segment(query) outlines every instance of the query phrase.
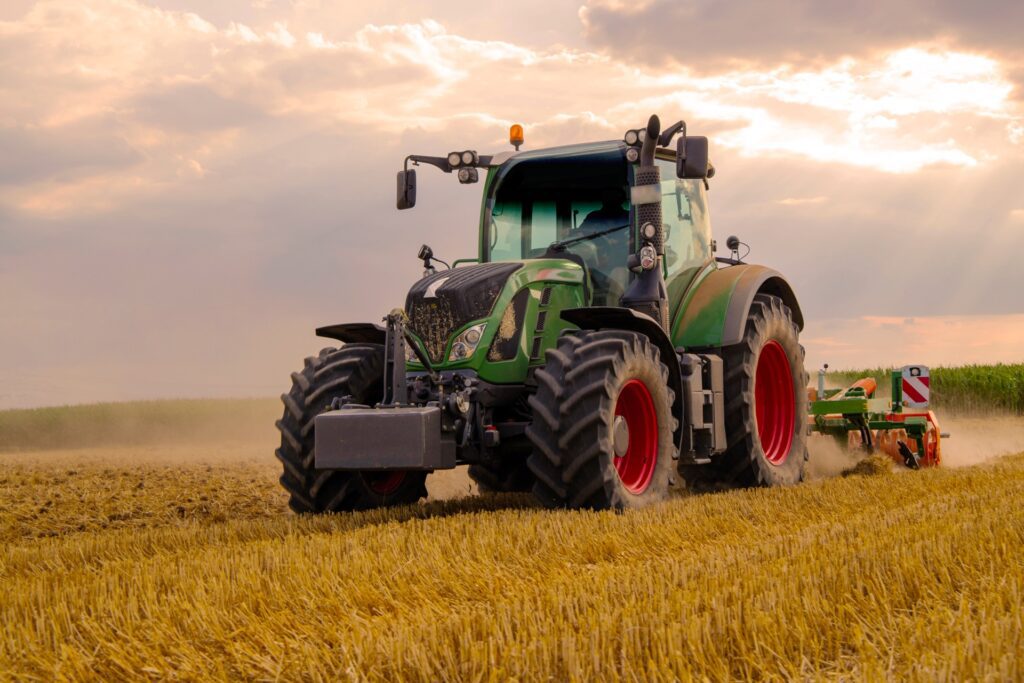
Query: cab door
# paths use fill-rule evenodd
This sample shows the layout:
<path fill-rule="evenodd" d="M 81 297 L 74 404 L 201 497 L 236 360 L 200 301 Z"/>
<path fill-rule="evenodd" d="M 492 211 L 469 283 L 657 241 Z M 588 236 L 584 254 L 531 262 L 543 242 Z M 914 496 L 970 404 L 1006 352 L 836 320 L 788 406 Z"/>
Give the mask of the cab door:
<path fill-rule="evenodd" d="M 674 159 L 660 159 L 655 160 L 661 171 L 662 216 L 666 237 L 664 268 L 671 312 L 675 312 L 685 291 L 704 266 L 714 259 L 711 247 L 711 228 L 704 182 L 700 179 L 680 179 L 676 177 L 676 164 Z"/>

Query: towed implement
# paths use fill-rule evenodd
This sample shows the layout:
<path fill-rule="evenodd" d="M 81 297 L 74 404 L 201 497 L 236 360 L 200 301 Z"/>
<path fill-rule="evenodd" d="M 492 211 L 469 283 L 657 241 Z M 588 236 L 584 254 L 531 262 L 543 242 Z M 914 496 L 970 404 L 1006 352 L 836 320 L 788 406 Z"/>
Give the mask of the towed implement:
<path fill-rule="evenodd" d="M 282 482 L 295 512 L 341 511 L 411 503 L 424 496 L 427 473 L 464 465 L 483 491 L 529 491 L 550 507 L 631 508 L 662 499 L 672 487 L 777 486 L 802 481 L 807 455 L 807 381 L 799 338 L 804 319 L 793 289 L 779 271 L 741 261 L 735 237 L 728 240 L 733 257 L 716 257 L 706 194 L 715 168 L 708 162 L 708 138 L 688 135 L 684 121 L 663 129 L 654 115 L 645 128 L 626 131 L 622 139 L 520 152 L 522 129 L 514 125 L 509 138 L 516 150 L 489 155 L 466 149 L 443 156 L 409 155 L 397 179 L 397 209 L 411 209 L 417 202 L 416 166 L 429 165 L 483 190 L 476 255 L 445 265 L 427 245 L 419 250 L 424 276 L 410 287 L 404 306 L 385 316 L 384 324 L 346 323 L 318 328 L 317 334 L 337 341 L 294 373 L 280 422 Z"/>
<path fill-rule="evenodd" d="M 911 469 L 940 466 L 941 462 L 941 440 L 949 435 L 943 434 L 933 411 L 929 409 L 930 387 L 928 368 L 920 365 L 911 365 L 891 371 L 891 398 L 875 398 L 877 383 L 872 377 L 860 379 L 844 389 L 825 389 L 826 366 L 818 373 L 818 388 L 809 390 L 809 431 L 833 437 L 843 447 L 861 448 L 869 453 L 879 451 Z"/>

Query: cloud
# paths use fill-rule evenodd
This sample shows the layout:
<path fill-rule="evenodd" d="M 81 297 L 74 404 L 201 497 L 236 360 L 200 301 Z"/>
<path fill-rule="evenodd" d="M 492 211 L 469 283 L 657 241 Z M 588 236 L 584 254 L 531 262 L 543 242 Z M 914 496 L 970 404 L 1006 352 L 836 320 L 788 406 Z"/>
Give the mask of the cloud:
<path fill-rule="evenodd" d="M 265 113 L 252 104 L 233 97 L 221 95 L 210 87 L 199 83 L 175 83 L 166 87 L 154 87 L 125 102 L 125 107 L 139 124 L 165 131 L 192 133 L 207 131 L 214 131 L 249 125 Z"/>
<path fill-rule="evenodd" d="M 20 185 L 41 179 L 57 177 L 66 182 L 85 175 L 128 167 L 140 161 L 141 156 L 122 135 L 117 122 L 109 117 L 95 117 L 53 130 L 25 125 L 0 126 L 0 185 Z"/>
<path fill-rule="evenodd" d="M 640 3 L 627 3 L 616 0 L 586 0 L 579 13 L 589 44 L 621 57 L 652 65 L 677 65 L 701 71 L 721 71 L 739 66 L 759 68 L 787 63 L 805 67 L 830 63 L 846 56 L 861 57 L 915 43 L 944 42 L 952 48 L 977 52 L 1021 52 L 1019 27 L 1024 24 L 1024 6 L 1016 2 L 988 2 L 970 5 L 954 0 L 909 0 L 898 3 L 851 2 L 842 0 L 783 0 L 767 4 L 740 0 L 651 0 Z"/>
<path fill-rule="evenodd" d="M 4 377 L 48 378 L 38 393 L 12 395 L 9 404 L 162 395 L 273 393 L 298 359 L 318 346 L 310 331 L 319 323 L 374 319 L 401 301 L 420 268 L 413 252 L 426 241 L 445 259 L 476 255 L 480 186 L 460 186 L 444 173 L 423 171 L 417 210 L 394 211 L 394 173 L 407 153 L 442 154 L 453 149 L 506 150 L 508 124 L 525 123 L 527 148 L 618 137 L 656 111 L 665 120 L 685 117 L 693 134 L 709 134 L 718 174 L 712 182 L 712 215 L 719 240 L 734 231 L 753 247 L 753 257 L 788 274 L 811 320 L 827 315 L 897 317 L 1019 312 L 1024 273 L 1012 261 L 1021 246 L 1016 181 L 1023 175 L 1024 120 L 1009 90 L 1003 57 L 940 44 L 905 44 L 783 65 L 767 59 L 709 70 L 658 66 L 595 43 L 556 39 L 538 25 L 549 3 L 526 1 L 507 22 L 470 1 L 425 17 L 421 8 L 383 0 L 379 4 L 275 3 L 269 5 L 163 0 L 168 9 L 129 0 L 45 0 L 0 23 L 0 292 L 0 369 Z M 811 333 L 807 339 L 842 340 L 843 334 Z M 631 6 L 638 17 L 658 3 Z"/>
<path fill-rule="evenodd" d="M 775 203 L 784 206 L 798 206 L 820 204 L 825 202 L 829 199 L 824 196 L 817 196 L 813 197 L 791 197 L 775 200 Z"/>

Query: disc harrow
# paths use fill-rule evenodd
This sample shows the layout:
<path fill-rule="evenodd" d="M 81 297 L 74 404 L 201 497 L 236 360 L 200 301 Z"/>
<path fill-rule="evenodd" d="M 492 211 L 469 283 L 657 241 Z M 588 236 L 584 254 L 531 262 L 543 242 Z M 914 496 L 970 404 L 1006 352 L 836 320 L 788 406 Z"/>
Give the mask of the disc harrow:
<path fill-rule="evenodd" d="M 871 377 L 859 379 L 844 389 L 825 389 L 826 366 L 818 373 L 818 387 L 809 389 L 809 405 L 808 426 L 810 431 L 833 437 L 842 447 L 863 450 L 869 453 L 880 452 L 911 469 L 940 466 L 941 462 L 941 443 L 949 435 L 941 432 L 938 420 L 930 407 L 930 385 L 927 367 L 918 365 L 906 366 L 891 372 L 891 398 L 875 398 L 878 383 Z"/>

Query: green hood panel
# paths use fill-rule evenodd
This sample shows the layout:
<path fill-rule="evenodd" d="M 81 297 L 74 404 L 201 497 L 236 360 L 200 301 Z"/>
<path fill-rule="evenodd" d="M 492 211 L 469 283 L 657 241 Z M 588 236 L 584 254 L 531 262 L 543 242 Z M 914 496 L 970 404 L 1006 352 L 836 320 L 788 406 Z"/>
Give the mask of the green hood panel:
<path fill-rule="evenodd" d="M 560 318 L 561 310 L 585 305 L 583 284 L 584 272 L 581 266 L 569 260 L 546 258 L 512 262 L 507 265 L 522 265 L 510 273 L 487 316 L 466 321 L 450 333 L 434 369 L 443 370 L 467 369 L 475 371 L 482 380 L 499 384 L 524 382 L 530 367 L 543 364 L 545 350 L 555 345 L 562 331 L 575 327 Z M 487 323 L 474 352 L 467 359 L 448 361 L 453 340 L 466 330 L 481 323 Z M 492 344 L 516 350 L 511 359 L 491 352 Z M 408 369 L 413 371 L 423 369 L 418 363 L 408 363 Z M 412 328 L 413 335 L 421 345 L 425 340 Z M 497 269 L 503 262 L 482 265 Z M 427 324 L 421 319 L 419 327 L 425 328 Z M 520 295 L 516 303 L 516 295 L 526 291 L 526 296 Z M 436 354 L 431 354 L 432 363 Z"/>

